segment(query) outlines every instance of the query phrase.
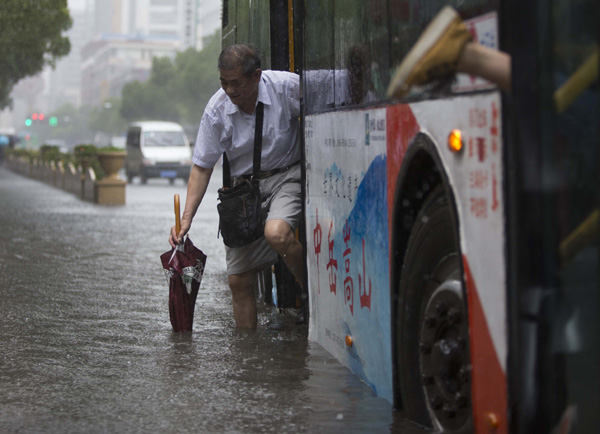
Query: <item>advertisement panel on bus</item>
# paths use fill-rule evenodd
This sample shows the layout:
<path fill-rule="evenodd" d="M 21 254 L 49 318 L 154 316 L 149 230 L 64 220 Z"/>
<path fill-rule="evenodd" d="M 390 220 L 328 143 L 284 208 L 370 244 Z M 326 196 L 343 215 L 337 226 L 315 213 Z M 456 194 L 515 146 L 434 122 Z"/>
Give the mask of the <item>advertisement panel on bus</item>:
<path fill-rule="evenodd" d="M 311 313 L 310 337 L 319 342 L 365 380 L 380 395 L 392 400 L 392 383 L 390 269 L 400 264 L 390 264 L 391 215 L 395 193 L 395 182 L 406 151 L 417 134 L 422 133 L 434 144 L 457 204 L 461 246 L 467 277 L 471 322 L 473 355 L 496 359 L 501 374 L 506 369 L 506 350 L 503 236 L 502 162 L 498 95 L 493 94 L 354 111 L 307 116 L 305 134 L 307 169 L 306 225 Z M 464 149 L 452 152 L 446 144 L 449 133 L 456 129 L 462 130 Z"/>

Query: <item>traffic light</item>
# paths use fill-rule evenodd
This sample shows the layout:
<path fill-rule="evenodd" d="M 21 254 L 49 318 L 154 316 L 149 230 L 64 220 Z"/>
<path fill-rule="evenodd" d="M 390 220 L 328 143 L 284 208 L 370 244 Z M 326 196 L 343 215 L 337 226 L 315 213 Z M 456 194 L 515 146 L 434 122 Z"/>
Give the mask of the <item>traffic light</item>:
<path fill-rule="evenodd" d="M 56 116 L 51 116 L 48 120 L 49 126 L 52 127 L 56 127 L 58 124 L 58 120 Z"/>
<path fill-rule="evenodd" d="M 32 113 L 30 117 L 28 117 L 25 121 L 25 125 L 28 127 L 32 126 L 34 123 L 40 122 L 45 120 L 46 118 L 45 114 L 34 112 L 36 113 Z M 52 126 L 57 126 L 50 123 L 50 119 L 48 119 L 49 125 Z"/>

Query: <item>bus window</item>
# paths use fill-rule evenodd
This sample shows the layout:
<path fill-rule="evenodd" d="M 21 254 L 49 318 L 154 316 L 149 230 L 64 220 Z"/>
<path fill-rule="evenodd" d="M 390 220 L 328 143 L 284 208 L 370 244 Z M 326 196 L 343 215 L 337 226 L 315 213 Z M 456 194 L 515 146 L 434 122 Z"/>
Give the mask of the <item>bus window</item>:
<path fill-rule="evenodd" d="M 388 71 L 388 41 L 386 10 L 387 2 L 383 0 L 366 2 L 359 0 L 343 1 L 337 0 L 334 7 L 335 87 L 335 106 L 357 105 L 375 102 L 384 98 L 386 83 L 382 81 L 381 70 Z"/>
<path fill-rule="evenodd" d="M 256 46 L 261 54 L 261 65 L 262 69 L 271 69 L 270 34 L 270 30 L 267 26 L 253 28 L 253 23 L 258 22 L 262 19 L 269 21 L 270 11 L 269 2 L 253 2 L 246 0 L 228 0 L 223 3 L 222 28 L 223 47 L 237 43 L 248 43 Z"/>
<path fill-rule="evenodd" d="M 524 10 L 521 2 L 509 3 L 503 10 L 508 25 L 506 43 L 511 46 L 513 89 L 505 107 L 516 114 L 509 122 L 516 126 L 520 138 L 509 151 L 516 159 L 517 177 L 513 180 L 516 196 L 511 200 L 514 216 L 509 216 L 510 244 L 509 252 L 513 265 L 509 275 L 515 280 L 509 287 L 517 308 L 512 347 L 518 362 L 513 371 L 513 402 L 518 405 L 516 424 L 519 432 L 551 432 L 598 433 L 600 390 L 600 346 L 600 306 L 599 269 L 600 197 L 598 193 L 600 169 L 600 137 L 599 133 L 600 103 L 598 72 L 598 24 L 600 9 L 597 0 L 550 0 L 530 3 Z M 520 33 L 518 40 L 509 37 Z"/>
<path fill-rule="evenodd" d="M 250 32 L 255 38 L 248 36 L 247 41 L 241 40 L 238 42 L 248 42 L 258 47 L 261 54 L 262 69 L 271 69 L 271 54 L 270 29 L 266 28 L 262 28 L 258 32 L 257 29 L 251 29 Z M 270 19 L 270 7 L 268 2 L 255 2 L 249 1 L 249 18 L 248 22 L 251 23 L 257 22 L 261 19 Z"/>
<path fill-rule="evenodd" d="M 304 40 L 305 48 L 305 57 L 304 86 L 305 90 L 304 99 L 306 114 L 323 111 L 333 107 L 334 97 L 334 79 L 333 74 L 334 68 L 333 45 L 333 0 L 307 0 L 305 5 L 306 15 L 314 18 L 305 22 Z"/>
<path fill-rule="evenodd" d="M 448 1 L 434 0 L 425 2 L 417 0 L 389 0 L 389 7 L 391 43 L 390 52 L 392 68 L 397 67 L 415 43 L 425 28 L 442 8 L 447 5 L 454 7 L 460 14 L 463 20 L 471 19 L 498 10 L 498 0 L 463 0 Z M 385 76 L 392 76 L 388 72 Z"/>
<path fill-rule="evenodd" d="M 543 85 L 542 137 L 543 185 L 552 186 L 548 196 L 554 212 L 549 209 L 546 226 L 555 228 L 555 235 L 545 242 L 557 243 L 546 250 L 559 252 L 556 269 L 545 267 L 551 274 L 546 277 L 546 282 L 556 282 L 548 290 L 540 306 L 542 318 L 539 331 L 540 371 L 546 378 L 539 385 L 539 394 L 545 398 L 538 409 L 543 426 L 553 427 L 570 419 L 574 427 L 572 432 L 585 433 L 597 432 L 598 416 L 598 403 L 600 399 L 599 351 L 600 323 L 598 312 L 600 307 L 598 231 L 600 224 L 600 205 L 598 193 L 600 99 L 597 72 L 595 77 L 589 74 L 587 83 L 565 100 L 561 95 L 571 93 L 570 85 L 581 80 L 577 75 L 590 62 L 598 69 L 598 3 L 591 1 L 553 0 L 549 6 L 550 39 L 547 49 L 543 52 L 544 76 L 540 81 Z M 577 243 L 577 233 L 585 239 L 585 243 Z"/>
<path fill-rule="evenodd" d="M 235 34 L 236 24 L 235 7 L 236 3 L 235 0 L 224 0 L 222 8 L 222 42 L 223 46 L 231 45 L 235 43 Z"/>

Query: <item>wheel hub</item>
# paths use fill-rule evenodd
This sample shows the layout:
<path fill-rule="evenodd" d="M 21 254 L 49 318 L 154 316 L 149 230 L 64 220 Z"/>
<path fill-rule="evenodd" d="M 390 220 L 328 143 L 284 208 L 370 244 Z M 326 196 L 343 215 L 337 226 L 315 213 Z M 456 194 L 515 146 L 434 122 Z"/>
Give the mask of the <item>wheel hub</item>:
<path fill-rule="evenodd" d="M 470 371 L 471 369 L 468 348 L 468 328 L 466 311 L 460 279 L 447 278 L 433 293 L 429 299 L 423 316 L 420 337 L 420 346 L 421 350 L 420 363 L 422 382 L 429 408 L 437 428 L 445 430 L 459 429 L 469 418 L 471 413 Z"/>

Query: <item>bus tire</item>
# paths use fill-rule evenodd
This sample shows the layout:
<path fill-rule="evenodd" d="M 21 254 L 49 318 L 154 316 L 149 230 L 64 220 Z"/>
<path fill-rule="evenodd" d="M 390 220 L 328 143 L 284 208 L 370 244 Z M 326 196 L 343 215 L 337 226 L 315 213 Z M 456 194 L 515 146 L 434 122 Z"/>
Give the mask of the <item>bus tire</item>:
<path fill-rule="evenodd" d="M 438 186 L 428 196 L 420 210 L 408 240 L 399 287 L 399 297 L 396 334 L 397 368 L 401 398 L 406 415 L 409 419 L 444 433 L 473 433 L 471 394 L 469 343 L 467 307 L 462 276 L 460 250 L 452 215 L 452 206 L 442 186 Z"/>

